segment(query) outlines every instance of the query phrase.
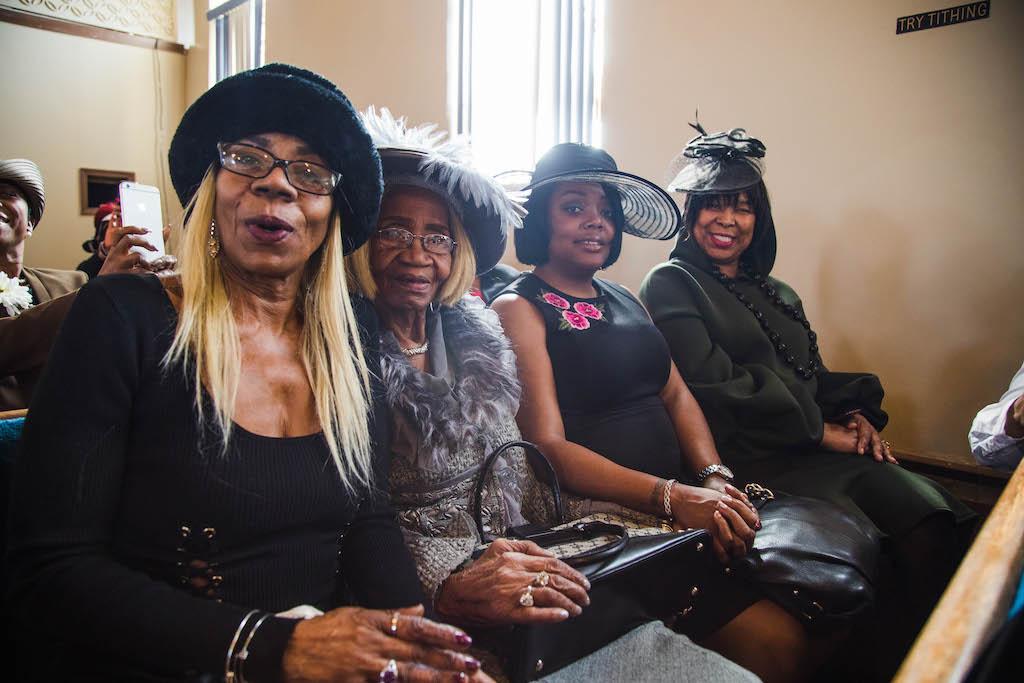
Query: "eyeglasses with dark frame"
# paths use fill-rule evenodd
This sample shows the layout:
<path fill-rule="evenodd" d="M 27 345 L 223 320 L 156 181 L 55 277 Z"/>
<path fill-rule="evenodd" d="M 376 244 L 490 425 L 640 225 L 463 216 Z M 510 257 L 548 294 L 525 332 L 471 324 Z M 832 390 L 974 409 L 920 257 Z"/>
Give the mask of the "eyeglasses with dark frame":
<path fill-rule="evenodd" d="M 324 165 L 302 160 L 282 160 L 267 150 L 251 144 L 222 142 L 217 144 L 220 166 L 229 172 L 252 178 L 265 178 L 277 167 L 282 167 L 289 183 L 298 190 L 315 195 L 330 195 L 341 181 L 343 174 L 333 171 Z"/>
<path fill-rule="evenodd" d="M 416 235 L 402 228 L 396 227 L 386 227 L 378 230 L 376 234 L 378 240 L 385 246 L 390 248 L 405 249 L 411 246 L 414 239 L 419 239 L 426 251 L 438 254 L 451 254 L 457 244 L 451 237 L 438 233 L 423 235 Z"/>

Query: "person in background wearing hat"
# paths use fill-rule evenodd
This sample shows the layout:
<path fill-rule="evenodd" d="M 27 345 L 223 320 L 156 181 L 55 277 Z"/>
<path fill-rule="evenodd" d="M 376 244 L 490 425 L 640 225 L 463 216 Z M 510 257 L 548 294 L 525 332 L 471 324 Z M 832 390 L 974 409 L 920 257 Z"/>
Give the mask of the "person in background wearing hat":
<path fill-rule="evenodd" d="M 516 280 L 492 302 L 516 351 L 525 394 L 517 419 L 525 439 L 538 444 L 551 460 L 564 488 L 580 496 L 667 518 L 680 528 L 704 528 L 712 532 L 716 554 L 723 564 L 746 554 L 760 521 L 743 493 L 731 485 L 729 470 L 722 464 L 701 411 L 673 365 L 666 344 L 641 305 L 627 289 L 594 275 L 618 260 L 625 232 L 642 238 L 669 239 L 678 231 L 680 213 L 669 195 L 649 181 L 618 170 L 614 160 L 603 150 L 571 142 L 554 146 L 538 162 L 531 181 L 523 229 L 515 233 L 517 258 L 536 267 Z M 687 621 L 687 633 L 766 680 L 788 680 L 812 667 L 807 635 L 793 617 L 745 583 L 734 590 L 714 592 L 716 609 Z M 704 485 L 689 485 L 695 473 Z"/>
<path fill-rule="evenodd" d="M 425 619 L 416 572 L 380 484 L 387 472 L 387 415 L 367 366 L 376 350 L 363 350 L 359 332 L 377 329 L 371 308 L 354 309 L 347 293 L 342 255 L 362 245 L 376 224 L 381 188 L 379 159 L 347 98 L 332 82 L 302 69 L 275 63 L 221 80 L 187 109 L 171 143 L 168 168 L 188 219 L 178 226 L 180 279 L 116 275 L 97 278 L 82 288 L 66 320 L 27 418 L 13 486 L 8 560 L 10 611 L 19 643 L 19 676 L 34 680 L 325 680 L 434 681 L 480 676 L 476 660 L 460 653 L 471 641 L 463 631 Z"/>
<path fill-rule="evenodd" d="M 472 556 L 482 541 L 473 518 L 471 496 L 486 456 L 501 444 L 521 438 L 515 420 L 520 394 L 515 358 L 495 313 L 468 292 L 477 273 L 489 271 L 503 254 L 508 231 L 521 223 L 522 210 L 497 182 L 476 170 L 462 139 L 448 140 L 431 125 L 410 129 L 388 111 L 371 108 L 362 116 L 381 157 L 386 188 L 377 230 L 369 242 L 348 258 L 352 288 L 372 300 L 381 320 L 381 370 L 394 428 L 389 489 L 426 595 L 432 596 L 439 617 L 454 624 L 492 629 L 513 624 L 561 622 L 581 613 L 589 603 L 587 578 L 532 542 L 499 538 L 477 559 Z M 573 681 L 664 680 L 668 671 L 672 680 L 735 681 L 753 678 L 737 666 L 653 622 L 632 631 L 605 648 L 559 670 L 544 680 Z M 551 503 L 519 448 L 512 448 L 488 473 L 481 504 L 483 529 L 500 537 L 508 527 L 531 521 L 550 525 Z M 488 638 L 477 651 L 486 666 L 505 676 L 507 664 L 495 653 L 502 645 Z"/>
<path fill-rule="evenodd" d="M 90 279 L 98 275 L 108 251 L 111 245 L 106 244 L 105 240 L 112 217 L 119 207 L 117 201 L 102 203 L 97 209 L 94 215 L 94 238 L 83 242 L 82 249 L 91 255 L 79 264 L 77 270 L 85 272 Z"/>
<path fill-rule="evenodd" d="M 893 594 L 912 598 L 891 611 L 892 623 L 907 622 L 890 643 L 902 638 L 905 642 L 886 648 L 893 657 L 878 677 L 888 680 L 952 574 L 966 546 L 976 516 L 939 484 L 898 467 L 888 443 L 878 435 L 888 419 L 881 407 L 883 389 L 875 374 L 828 372 L 821 359 L 816 336 L 794 289 L 770 275 L 776 256 L 776 233 L 763 175 L 764 144 L 739 129 L 708 135 L 697 123 L 698 132 L 670 168 L 678 172 L 668 190 L 686 193 L 682 229 L 669 261 L 652 269 L 639 292 L 670 348 L 673 359 L 704 412 L 720 454 L 740 482 L 753 481 L 788 493 L 826 499 L 874 523 L 884 539 L 882 549 L 904 581 Z"/>
<path fill-rule="evenodd" d="M 19 285 L 18 280 L 25 279 L 23 286 L 28 288 L 28 298 L 24 303 L 19 302 L 13 307 L 6 305 L 0 311 L 0 316 L 12 316 L 32 305 L 45 302 L 78 288 L 87 280 L 83 275 L 74 271 L 69 271 L 27 267 L 23 265 L 25 243 L 40 223 L 45 205 L 45 196 L 42 176 L 36 164 L 26 159 L 0 160 L 0 271 L 9 290 Z"/>
<path fill-rule="evenodd" d="M 13 410 L 27 407 L 60 325 L 74 299 L 74 293 L 87 279 L 81 272 L 23 266 L 25 242 L 39 225 L 45 204 L 44 184 L 38 166 L 26 159 L 0 160 L 0 298 L 3 304 L 0 308 L 0 410 Z M 127 250 L 134 244 L 132 235 L 144 232 L 133 228 L 127 228 L 111 236 L 115 241 L 114 255 L 104 266 L 103 273 L 135 272 L 141 257 Z M 152 269 L 161 269 L 173 264 L 173 259 L 165 259 L 154 265 Z"/>

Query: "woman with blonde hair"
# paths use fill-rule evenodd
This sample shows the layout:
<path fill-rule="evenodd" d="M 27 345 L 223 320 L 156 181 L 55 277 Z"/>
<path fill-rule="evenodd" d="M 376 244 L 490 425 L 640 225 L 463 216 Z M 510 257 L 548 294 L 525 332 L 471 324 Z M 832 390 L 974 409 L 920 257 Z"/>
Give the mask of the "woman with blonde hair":
<path fill-rule="evenodd" d="M 154 277 L 118 276 L 97 279 L 82 289 L 65 323 L 25 427 L 13 498 L 10 549 L 12 612 L 22 644 L 22 677 L 51 680 L 220 678 L 227 680 L 462 680 L 479 669 L 475 660 L 457 652 L 470 644 L 466 633 L 422 618 L 422 594 L 389 505 L 378 484 L 386 469 L 386 417 L 376 404 L 359 331 L 373 332 L 377 321 L 369 308 L 354 309 L 347 294 L 342 255 L 362 245 L 376 223 L 381 188 L 379 158 L 345 95 L 326 79 L 288 65 L 271 65 L 222 80 L 192 105 L 178 127 L 169 152 L 171 177 L 188 216 L 176 233 L 181 278 L 163 282 Z"/>

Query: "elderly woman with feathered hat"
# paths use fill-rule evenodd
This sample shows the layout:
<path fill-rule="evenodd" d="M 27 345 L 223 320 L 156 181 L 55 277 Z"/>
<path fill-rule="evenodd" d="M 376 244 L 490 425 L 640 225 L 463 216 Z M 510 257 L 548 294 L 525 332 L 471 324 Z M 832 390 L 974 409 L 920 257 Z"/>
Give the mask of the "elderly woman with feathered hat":
<path fill-rule="evenodd" d="M 24 429 L 12 496 L 9 554 L 11 610 L 18 626 L 20 674 L 33 680 L 223 680 L 227 681 L 462 680 L 478 671 L 477 660 L 460 653 L 471 641 L 463 631 L 425 619 L 414 568 L 381 486 L 386 470 L 387 421 L 368 368 L 360 332 L 375 330 L 377 320 L 369 308 L 354 308 L 347 293 L 343 256 L 362 245 L 376 225 L 381 189 L 379 158 L 349 101 L 333 83 L 304 69 L 275 64 L 224 79 L 187 110 L 170 145 L 169 169 L 187 218 L 176 228 L 181 277 L 169 280 L 131 275 L 97 278 L 82 288 L 65 323 Z"/>
<path fill-rule="evenodd" d="M 371 300 L 381 320 L 381 372 L 394 428 L 388 484 L 407 543 L 416 562 L 419 577 L 440 618 L 460 626 L 499 630 L 479 654 L 488 672 L 499 677 L 511 673 L 508 649 L 501 646 L 510 624 L 562 623 L 588 608 L 590 583 L 582 574 L 533 542 L 501 538 L 510 527 L 530 522 L 550 524 L 550 504 L 520 448 L 506 449 L 485 474 L 480 473 L 487 455 L 502 445 L 520 438 L 516 419 L 521 393 L 515 357 L 496 314 L 469 292 L 476 275 L 490 270 L 502 256 L 509 231 L 521 223 L 521 209 L 494 180 L 475 170 L 464 141 L 448 140 L 431 125 L 411 129 L 385 109 L 378 113 L 372 108 L 362 117 L 381 156 L 385 185 L 380 217 L 370 241 L 348 258 L 353 288 Z M 653 621 L 642 625 L 622 622 L 621 638 L 574 662 L 539 662 L 529 677 L 553 671 L 545 680 L 670 680 L 737 681 L 753 678 L 750 673 Z M 479 530 L 473 518 L 472 490 L 482 483 Z M 475 552 L 481 542 L 497 537 L 479 557 Z"/>

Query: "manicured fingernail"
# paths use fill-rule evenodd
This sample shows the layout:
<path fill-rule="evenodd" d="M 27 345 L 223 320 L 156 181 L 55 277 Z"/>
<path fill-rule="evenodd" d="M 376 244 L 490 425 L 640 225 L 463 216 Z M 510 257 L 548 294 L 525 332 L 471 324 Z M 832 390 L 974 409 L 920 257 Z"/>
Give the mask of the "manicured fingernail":
<path fill-rule="evenodd" d="M 464 646 L 468 646 L 472 644 L 472 638 L 468 635 L 459 631 L 455 636 L 455 639 L 457 643 Z"/>
<path fill-rule="evenodd" d="M 457 672 L 452 675 L 452 680 L 456 683 L 463 683 L 466 679 L 465 674 L 461 672 Z"/>
<path fill-rule="evenodd" d="M 758 521 L 756 524 L 755 528 L 756 530 L 760 530 L 762 527 L 761 523 Z"/>
<path fill-rule="evenodd" d="M 464 661 L 467 668 L 472 672 L 479 670 L 480 666 L 479 660 L 469 656 L 465 656 Z"/>

